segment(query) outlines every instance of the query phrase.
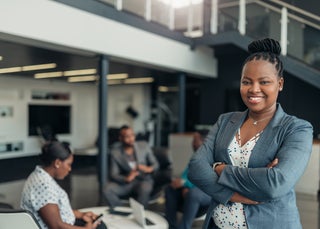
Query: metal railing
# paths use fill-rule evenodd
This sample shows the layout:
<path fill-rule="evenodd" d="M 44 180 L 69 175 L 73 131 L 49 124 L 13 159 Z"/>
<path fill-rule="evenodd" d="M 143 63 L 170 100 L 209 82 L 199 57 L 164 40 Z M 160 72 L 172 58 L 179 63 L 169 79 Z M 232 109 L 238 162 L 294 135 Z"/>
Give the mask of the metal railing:
<path fill-rule="evenodd" d="M 281 43 L 283 55 L 287 55 L 303 62 L 317 69 L 320 69 L 320 17 L 309 13 L 300 9 L 281 2 L 273 0 L 273 4 L 269 4 L 264 1 L 235 1 L 218 5 L 219 11 L 219 18 L 228 15 L 228 19 L 233 18 L 231 21 L 222 19 L 217 23 L 219 27 L 218 31 L 224 31 L 228 28 L 230 28 L 255 39 L 265 37 L 270 37 L 279 40 Z M 245 15 L 241 14 L 241 4 L 245 4 Z M 238 27 L 234 27 L 236 23 Z M 243 31 L 239 31 L 241 27 Z"/>
<path fill-rule="evenodd" d="M 278 0 L 265 1 L 257 0 L 211 0 L 210 5 L 204 5 L 207 1 L 194 3 L 194 0 L 189 0 L 187 5 L 180 7 L 173 6 L 173 1 L 157 0 L 98 0 L 113 6 L 118 10 L 125 11 L 143 18 L 148 21 L 154 22 L 166 27 L 171 30 L 183 32 L 185 36 L 192 37 L 200 37 L 208 33 L 214 34 L 233 30 L 239 31 L 240 34 L 256 39 L 266 37 L 270 37 L 280 41 L 282 48 L 282 54 L 287 55 L 305 63 L 315 68 L 320 69 L 320 17 Z M 204 13 L 205 9 L 208 13 L 209 6 L 209 19 Z M 209 24 L 209 30 L 204 28 L 206 23 Z"/>

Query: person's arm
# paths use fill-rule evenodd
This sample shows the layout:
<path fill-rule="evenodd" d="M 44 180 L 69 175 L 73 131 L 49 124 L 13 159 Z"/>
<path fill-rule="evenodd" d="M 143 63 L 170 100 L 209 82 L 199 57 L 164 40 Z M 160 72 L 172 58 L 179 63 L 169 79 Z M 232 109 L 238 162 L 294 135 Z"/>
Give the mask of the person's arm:
<path fill-rule="evenodd" d="M 153 173 L 153 172 L 158 170 L 159 166 L 159 164 L 156 158 L 153 153 L 152 149 L 151 148 L 148 144 L 147 142 L 139 142 L 140 146 L 138 146 L 144 149 L 146 153 L 146 164 L 139 164 L 138 167 L 139 170 L 145 173 Z"/>
<path fill-rule="evenodd" d="M 46 205 L 41 208 L 40 207 L 39 213 L 41 217 L 46 224 L 51 229 L 94 229 L 96 228 L 98 224 L 96 223 L 92 224 L 92 222 L 91 221 L 86 223 L 87 224 L 83 227 L 71 225 L 63 222 L 60 216 L 60 213 L 58 205 L 54 204 L 46 204 Z"/>
<path fill-rule="evenodd" d="M 123 183 L 123 184 L 128 182 L 130 174 L 129 173 L 126 175 L 120 173 L 120 169 L 119 166 L 120 166 L 117 161 L 122 161 L 118 158 L 120 154 L 119 152 L 120 150 L 119 148 L 115 148 L 111 150 L 110 163 L 110 168 L 109 173 L 110 171 L 110 176 L 111 180 L 116 182 L 120 184 Z"/>
<path fill-rule="evenodd" d="M 184 187 L 189 188 L 193 188 L 194 186 L 194 184 L 189 180 L 187 174 L 188 176 L 188 167 L 186 167 L 181 175 L 182 185 Z"/>
<path fill-rule="evenodd" d="M 218 120 L 214 125 L 210 131 L 201 147 L 193 154 L 189 162 L 188 167 L 188 177 L 191 182 L 214 199 L 217 203 L 227 204 L 230 199 L 234 193 L 233 190 L 223 185 L 218 183 L 219 176 L 213 171 L 212 165 L 216 162 L 214 159 L 215 145 L 216 137 L 219 131 L 222 126 L 222 116 L 220 116 Z"/>
<path fill-rule="evenodd" d="M 246 204 L 259 204 L 259 202 L 252 200 L 240 194 L 235 192 L 230 199 L 230 202 L 236 202 Z M 214 171 L 220 176 L 222 172 L 225 167 L 225 164 L 220 164 L 214 168 Z M 270 168 L 271 168 L 275 167 L 278 163 L 278 158 L 276 158 L 265 167 Z"/>
<path fill-rule="evenodd" d="M 281 197 L 290 191 L 294 186 L 303 173 L 309 160 L 312 149 L 312 141 L 313 137 L 312 132 L 312 127 L 308 122 L 301 120 L 290 120 L 289 126 L 283 134 L 283 141 L 278 140 L 279 142 L 278 150 L 276 156 L 280 162 L 274 167 L 270 168 L 266 167 L 254 168 L 240 168 L 235 166 L 227 165 L 223 166 L 223 170 L 218 180 L 218 184 L 231 188 L 237 192 L 257 201 L 266 201 Z M 268 150 L 273 150 L 271 145 Z"/>

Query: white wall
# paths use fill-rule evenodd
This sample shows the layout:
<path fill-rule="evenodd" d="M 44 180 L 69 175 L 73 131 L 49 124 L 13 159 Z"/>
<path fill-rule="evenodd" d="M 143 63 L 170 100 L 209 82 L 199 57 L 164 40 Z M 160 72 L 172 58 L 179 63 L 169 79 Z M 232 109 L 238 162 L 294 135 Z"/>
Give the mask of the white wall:
<path fill-rule="evenodd" d="M 0 158 L 7 158 L 32 155 L 36 154 L 40 152 L 40 141 L 39 137 L 28 137 L 28 104 L 69 104 L 72 106 L 71 125 L 71 134 L 58 135 L 58 139 L 71 142 L 71 147 L 75 149 L 89 147 L 95 143 L 98 131 L 98 90 L 97 85 L 91 84 L 75 84 L 67 83 L 51 80 L 37 80 L 31 79 L 2 76 L 0 78 L 0 106 L 13 106 L 13 117 L 0 117 L 0 143 L 23 142 L 23 150 L 16 152 L 0 153 Z M 125 85 L 121 86 L 108 86 L 108 106 L 107 114 L 108 118 L 107 122 L 108 126 L 120 126 L 125 123 L 131 125 L 138 132 L 144 130 L 144 121 L 148 120 L 150 112 L 150 94 L 148 85 Z M 40 90 L 52 92 L 69 92 L 71 96 L 70 101 L 44 100 L 33 100 L 31 97 L 32 90 Z M 139 116 L 133 120 L 125 111 L 126 105 L 131 105 L 139 112 Z"/>

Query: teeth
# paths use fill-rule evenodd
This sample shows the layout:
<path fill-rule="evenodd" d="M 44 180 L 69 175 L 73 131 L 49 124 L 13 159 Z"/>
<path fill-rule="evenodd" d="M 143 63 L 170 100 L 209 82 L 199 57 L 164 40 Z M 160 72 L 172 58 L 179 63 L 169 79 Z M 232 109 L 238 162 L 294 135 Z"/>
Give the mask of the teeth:
<path fill-rule="evenodd" d="M 259 97 L 249 97 L 250 102 L 251 101 L 255 101 L 256 102 L 261 100 L 263 98 Z"/>

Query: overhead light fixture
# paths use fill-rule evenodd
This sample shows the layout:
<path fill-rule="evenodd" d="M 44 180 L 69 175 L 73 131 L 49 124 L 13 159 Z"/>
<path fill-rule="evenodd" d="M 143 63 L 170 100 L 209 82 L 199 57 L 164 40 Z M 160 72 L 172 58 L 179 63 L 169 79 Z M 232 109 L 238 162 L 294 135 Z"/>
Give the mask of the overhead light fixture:
<path fill-rule="evenodd" d="M 0 56 L 0 61 L 4 60 L 3 59 L 3 56 Z"/>
<path fill-rule="evenodd" d="M 58 65 L 55 63 L 47 63 L 49 64 L 44 64 L 32 65 L 22 66 L 22 71 L 33 71 L 35 70 L 50 69 L 54 68 Z"/>
<path fill-rule="evenodd" d="M 184 35 L 188 37 L 194 38 L 198 37 L 202 37 L 203 35 L 203 31 L 201 30 L 195 30 L 188 32 L 189 31 L 184 32 Z"/>
<path fill-rule="evenodd" d="M 61 71 L 57 72 L 52 72 L 42 73 L 38 73 L 34 75 L 34 78 L 39 79 L 47 78 L 51 78 L 62 77 L 63 76 L 63 72 Z"/>
<path fill-rule="evenodd" d="M 1 68 L 0 70 L 0 74 L 7 73 L 21 72 L 22 71 L 22 67 L 12 67 L 8 68 Z"/>
<path fill-rule="evenodd" d="M 169 90 L 170 89 L 166 86 L 159 86 L 158 89 L 159 92 L 168 92 Z"/>
<path fill-rule="evenodd" d="M 179 87 L 173 87 L 163 86 L 159 86 L 158 89 L 159 92 L 175 92 L 179 91 Z"/>
<path fill-rule="evenodd" d="M 97 70 L 95 69 L 81 69 L 79 70 L 75 70 L 65 71 L 63 72 L 63 76 L 73 76 L 88 75 L 92 75 L 97 73 Z"/>
<path fill-rule="evenodd" d="M 97 76 L 95 75 L 89 75 L 85 76 L 76 76 L 70 77 L 68 78 L 68 82 L 84 82 L 93 81 L 97 80 Z"/>
<path fill-rule="evenodd" d="M 125 85 L 126 84 L 131 84 L 146 83 L 151 83 L 155 80 L 151 77 L 145 77 L 143 78 L 130 78 L 126 79 L 123 81 Z"/>
<path fill-rule="evenodd" d="M 122 80 L 118 79 L 111 79 L 113 80 L 108 80 L 107 83 L 109 85 L 117 85 L 122 84 Z"/>
<path fill-rule="evenodd" d="M 122 79 L 126 79 L 128 78 L 128 74 L 126 73 L 120 73 L 116 74 L 108 74 L 107 77 L 108 80 L 115 80 Z"/>
<path fill-rule="evenodd" d="M 55 68 L 57 65 L 54 63 L 48 63 L 48 64 L 30 65 L 28 65 L 20 67 L 21 66 L 6 68 L 1 68 L 0 70 L 0 74 L 7 73 L 11 73 L 25 71 L 32 71 L 37 70 L 48 69 Z"/>
<path fill-rule="evenodd" d="M 161 0 L 164 4 L 169 5 L 170 5 L 174 8 L 181 8 L 189 6 L 189 4 L 193 4 L 194 5 L 199 4 L 203 2 L 203 0 Z"/>

